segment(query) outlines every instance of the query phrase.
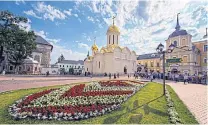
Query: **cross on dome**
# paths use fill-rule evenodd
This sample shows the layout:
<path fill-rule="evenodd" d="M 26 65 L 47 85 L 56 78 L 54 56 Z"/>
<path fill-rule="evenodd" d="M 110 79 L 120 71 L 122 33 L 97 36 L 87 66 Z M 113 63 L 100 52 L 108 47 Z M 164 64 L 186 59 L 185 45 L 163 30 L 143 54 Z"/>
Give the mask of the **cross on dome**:
<path fill-rule="evenodd" d="M 112 18 L 113 20 L 113 26 L 114 24 L 114 19 L 117 17 L 113 16 Z"/>

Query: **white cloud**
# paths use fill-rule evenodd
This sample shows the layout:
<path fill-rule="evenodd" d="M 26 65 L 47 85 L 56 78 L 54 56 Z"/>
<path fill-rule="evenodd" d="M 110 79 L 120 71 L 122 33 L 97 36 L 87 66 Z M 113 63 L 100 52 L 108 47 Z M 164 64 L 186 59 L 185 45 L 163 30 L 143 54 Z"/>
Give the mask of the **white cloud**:
<path fill-rule="evenodd" d="M 41 19 L 41 17 L 36 15 L 36 13 L 32 10 L 27 10 L 29 11 L 24 11 L 22 12 L 28 15 L 32 16 L 36 18 Z"/>
<path fill-rule="evenodd" d="M 87 19 L 92 22 L 95 23 L 94 18 L 90 16 L 88 16 Z"/>
<path fill-rule="evenodd" d="M 50 19 L 48 20 L 54 21 L 54 19 L 58 19 L 62 20 L 66 18 L 66 15 L 58 9 L 50 5 L 45 5 L 44 2 L 38 2 L 36 7 L 35 8 L 36 11 L 42 14 L 43 14 L 43 18 L 46 19 Z"/>
<path fill-rule="evenodd" d="M 23 0 L 16 0 L 15 3 L 16 5 L 25 4 L 25 1 Z"/>
<path fill-rule="evenodd" d="M 21 22 L 18 24 L 20 28 L 26 31 L 30 31 L 31 29 L 31 20 L 29 18 L 27 23 Z"/>
<path fill-rule="evenodd" d="M 90 37 L 88 37 L 87 40 L 88 42 L 92 41 Z"/>
<path fill-rule="evenodd" d="M 78 14 L 74 14 L 75 17 L 78 17 Z"/>
<path fill-rule="evenodd" d="M 78 46 L 79 48 L 89 50 L 91 48 L 86 44 L 82 43 L 78 43 Z"/>
<path fill-rule="evenodd" d="M 72 14 L 72 9 L 70 9 L 62 11 L 69 16 L 73 15 Z"/>
<path fill-rule="evenodd" d="M 51 64 L 52 64 L 56 62 L 57 62 L 58 57 L 62 54 L 63 54 L 66 60 L 84 60 L 85 57 L 86 59 L 86 53 L 82 53 L 75 51 L 70 50 L 72 49 L 66 48 L 65 47 L 52 43 L 51 43 L 53 46 L 53 50 L 51 54 Z"/>

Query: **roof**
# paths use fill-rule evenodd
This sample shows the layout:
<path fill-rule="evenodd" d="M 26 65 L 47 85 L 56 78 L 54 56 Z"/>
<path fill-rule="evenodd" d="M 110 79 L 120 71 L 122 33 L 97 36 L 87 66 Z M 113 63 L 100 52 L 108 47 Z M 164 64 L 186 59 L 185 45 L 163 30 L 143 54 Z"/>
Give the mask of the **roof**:
<path fill-rule="evenodd" d="M 53 48 L 53 46 L 43 38 L 41 36 L 37 35 L 36 34 L 36 38 L 35 42 L 38 44 L 42 44 L 50 46 L 52 46 L 52 50 Z"/>
<path fill-rule="evenodd" d="M 170 34 L 168 38 L 170 38 L 182 35 L 187 35 L 188 34 L 186 30 L 176 30 L 171 34 Z"/>
<path fill-rule="evenodd" d="M 160 58 L 160 54 L 156 53 L 150 53 L 148 54 L 138 55 L 137 60 L 148 59 Z"/>
<path fill-rule="evenodd" d="M 32 58 L 31 57 L 27 57 L 24 61 L 25 64 L 38 64 L 38 62 Z"/>
<path fill-rule="evenodd" d="M 168 38 L 170 38 L 182 35 L 187 35 L 188 34 L 186 30 L 180 29 L 179 19 L 178 15 L 181 13 L 178 13 L 177 16 L 177 21 L 176 25 L 175 30 L 174 32 L 170 34 Z"/>
<path fill-rule="evenodd" d="M 82 60 L 77 60 L 79 61 L 73 60 L 63 60 L 60 62 L 58 63 L 61 64 L 59 63 L 64 64 L 79 64 L 84 65 L 84 61 Z"/>

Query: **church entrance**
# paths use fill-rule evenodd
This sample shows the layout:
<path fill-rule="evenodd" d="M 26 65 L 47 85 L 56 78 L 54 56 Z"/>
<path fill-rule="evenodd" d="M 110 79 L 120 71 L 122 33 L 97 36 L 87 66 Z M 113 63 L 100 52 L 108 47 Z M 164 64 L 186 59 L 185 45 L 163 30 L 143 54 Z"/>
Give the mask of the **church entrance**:
<path fill-rule="evenodd" d="M 125 65 L 124 70 L 124 74 L 127 74 L 127 69 Z"/>

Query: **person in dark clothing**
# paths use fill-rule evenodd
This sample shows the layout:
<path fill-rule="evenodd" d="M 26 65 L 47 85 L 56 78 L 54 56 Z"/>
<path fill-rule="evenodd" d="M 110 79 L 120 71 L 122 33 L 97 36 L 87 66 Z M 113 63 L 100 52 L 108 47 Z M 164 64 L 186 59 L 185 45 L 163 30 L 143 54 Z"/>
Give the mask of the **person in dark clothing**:
<path fill-rule="evenodd" d="M 114 74 L 114 79 L 116 79 L 116 74 Z"/>

